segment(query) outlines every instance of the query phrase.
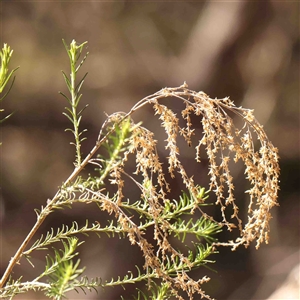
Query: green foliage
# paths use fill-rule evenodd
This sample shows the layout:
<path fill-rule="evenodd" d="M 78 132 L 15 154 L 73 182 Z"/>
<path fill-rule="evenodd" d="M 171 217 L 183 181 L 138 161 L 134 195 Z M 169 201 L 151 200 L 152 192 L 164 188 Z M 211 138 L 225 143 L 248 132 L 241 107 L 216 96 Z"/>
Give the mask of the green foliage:
<path fill-rule="evenodd" d="M 106 141 L 104 142 L 102 146 L 106 151 L 106 155 L 99 154 L 97 160 L 103 165 L 98 169 L 100 173 L 95 180 L 98 186 L 103 185 L 104 180 L 111 171 L 113 167 L 114 168 L 120 164 L 122 160 L 122 154 L 128 149 L 129 145 L 129 140 L 131 136 L 132 131 L 130 122 L 130 118 L 123 120 L 121 124 L 114 124 L 114 127 L 108 127 L 108 130 L 113 132 L 108 136 Z"/>
<path fill-rule="evenodd" d="M 0 52 L 1 63 L 0 76 L 0 93 L 2 93 L 5 87 L 14 73 L 18 68 L 16 68 L 12 70 L 9 72 L 9 66 L 10 60 L 12 56 L 13 52 L 7 44 L 4 44 L 4 45 L 1 51 Z M 14 83 L 11 83 L 11 87 L 13 84 Z M 2 97 L 1 100 L 3 99 Z"/>
<path fill-rule="evenodd" d="M 85 277 L 81 276 L 85 268 L 79 268 L 80 261 L 78 258 L 74 264 L 74 258 L 78 255 L 77 248 L 83 242 L 78 242 L 78 239 L 74 237 L 68 237 L 66 243 L 63 239 L 61 241 L 63 248 L 58 250 L 53 247 L 54 255 L 47 254 L 45 258 L 46 261 L 45 270 L 35 278 L 32 281 L 22 282 L 22 277 L 14 281 L 11 277 L 1 292 L 1 298 L 12 298 L 18 294 L 24 293 L 30 290 L 37 291 L 43 291 L 48 298 L 59 300 L 65 298 L 66 292 L 79 289 L 85 292 L 86 289 L 90 290 L 94 290 L 101 285 L 99 278 L 90 281 Z M 43 278 L 47 278 L 45 282 L 41 281 Z"/>
<path fill-rule="evenodd" d="M 46 268 L 44 272 L 39 277 L 39 279 L 44 276 L 48 276 L 49 280 L 50 288 L 45 291 L 45 295 L 51 298 L 59 300 L 66 297 L 65 296 L 68 291 L 75 290 L 79 288 L 85 292 L 85 289 L 91 290 L 92 289 L 96 290 L 100 283 L 98 279 L 90 281 L 85 277 L 80 277 L 84 271 L 85 268 L 80 269 L 79 266 L 80 262 L 79 258 L 74 264 L 73 258 L 79 254 L 74 252 L 76 251 L 78 246 L 83 242 L 78 243 L 78 239 L 68 237 L 66 242 L 62 241 L 64 248 L 59 251 L 54 248 L 55 257 L 52 257 L 48 254 L 46 257 Z"/>
<path fill-rule="evenodd" d="M 172 293 L 170 291 L 169 286 L 170 285 L 166 284 L 159 285 L 154 282 L 151 283 L 152 288 L 150 291 L 149 295 L 147 295 L 142 291 L 138 289 L 137 288 L 138 292 L 137 296 L 134 296 L 134 299 L 137 300 L 166 300 L 171 298 L 172 297 Z"/>
<path fill-rule="evenodd" d="M 13 52 L 7 44 L 5 44 L 0 52 L 1 65 L 0 66 L 0 95 L 2 94 L 6 86 L 14 73 L 18 68 L 12 69 L 14 70 L 9 71 L 9 65 Z M 0 97 L 0 103 L 7 96 L 13 85 L 15 78 L 14 76 L 13 79 L 7 91 L 4 95 Z M 12 115 L 12 113 L 1 119 L 0 117 L 0 123 L 1 123 Z M 5 110 L 0 108 L 0 112 L 2 112 Z"/>

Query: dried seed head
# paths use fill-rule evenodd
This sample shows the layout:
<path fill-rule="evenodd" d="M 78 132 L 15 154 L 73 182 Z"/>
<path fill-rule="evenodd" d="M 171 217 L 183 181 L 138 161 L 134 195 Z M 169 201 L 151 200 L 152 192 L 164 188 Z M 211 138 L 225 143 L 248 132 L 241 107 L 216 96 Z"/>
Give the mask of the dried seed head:
<path fill-rule="evenodd" d="M 231 246 L 234 251 L 239 245 L 247 246 L 255 239 L 257 248 L 264 242 L 268 243 L 269 237 L 269 223 L 271 216 L 270 211 L 273 206 L 277 205 L 277 194 L 279 187 L 279 176 L 278 151 L 269 140 L 262 127 L 255 118 L 252 110 L 236 107 L 228 97 L 223 99 L 211 99 L 206 93 L 189 90 L 185 84 L 177 88 L 166 88 L 138 102 L 128 114 L 115 114 L 109 119 L 119 124 L 143 106 L 149 104 L 153 106 L 155 113 L 161 122 L 161 126 L 166 134 L 165 148 L 168 152 L 168 168 L 164 171 L 158 152 L 156 148 L 157 144 L 154 133 L 139 125 L 131 125 L 131 135 L 128 141 L 130 145 L 123 151 L 123 161 L 113 164 L 110 171 L 111 183 L 117 185 L 116 197 L 113 201 L 106 198 L 102 193 L 98 193 L 102 209 L 115 216 L 123 231 L 127 233 L 130 243 L 139 245 L 145 260 L 145 269 L 152 270 L 162 280 L 177 299 L 182 299 L 178 291 L 183 289 L 192 300 L 195 293 L 203 298 L 210 299 L 201 288 L 202 284 L 209 279 L 205 277 L 197 281 L 188 276 L 188 271 L 183 269 L 174 271 L 175 275 L 170 276 L 167 271 L 167 266 L 171 263 L 183 265 L 188 269 L 192 267 L 192 263 L 189 258 L 176 250 L 169 241 L 170 233 L 173 228 L 169 217 L 164 217 L 164 212 L 169 209 L 176 209 L 177 204 L 167 199 L 171 188 L 167 178 L 177 175 L 190 193 L 193 203 L 187 212 L 192 215 L 204 200 L 192 176 L 188 175 L 180 156 L 180 149 L 178 145 L 178 135 L 182 136 L 190 147 L 196 136 L 195 129 L 195 118 L 199 121 L 202 132 L 195 149 L 195 161 L 201 164 L 201 155 L 205 151 L 209 162 L 208 168 L 209 188 L 216 196 L 216 203 L 220 208 L 222 216 L 221 224 L 225 226 L 230 230 L 239 229 L 239 237 L 234 241 L 214 244 Z M 126 213 L 123 208 L 129 207 L 124 201 L 124 181 L 121 177 L 125 174 L 130 177 L 141 190 L 141 199 L 143 213 L 152 220 L 154 243 L 146 238 L 143 231 Z M 249 196 L 247 222 L 243 222 L 239 212 L 239 206 L 234 193 L 235 187 L 232 172 L 232 165 L 239 161 L 243 163 L 245 171 L 245 178 L 249 183 L 250 187 L 246 192 Z M 185 122 L 182 126 L 179 118 L 170 107 L 162 104 L 160 100 L 170 96 L 183 102 L 184 106 L 181 112 L 181 116 Z M 136 169 L 132 174 L 127 174 L 124 169 L 125 162 L 130 154 L 135 155 Z M 243 123 L 241 127 L 236 127 L 235 116 L 241 119 Z M 142 176 L 142 181 L 133 178 L 137 175 Z M 227 211 L 232 213 L 228 218 Z M 164 172 L 169 172 L 168 177 Z"/>

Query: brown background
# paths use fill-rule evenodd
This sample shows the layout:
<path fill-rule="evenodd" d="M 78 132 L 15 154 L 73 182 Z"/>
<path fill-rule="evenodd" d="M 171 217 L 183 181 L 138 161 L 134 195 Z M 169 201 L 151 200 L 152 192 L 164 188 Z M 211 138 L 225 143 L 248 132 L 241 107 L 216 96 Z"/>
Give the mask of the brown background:
<path fill-rule="evenodd" d="M 1 44 L 8 43 L 14 51 L 11 67 L 20 66 L 13 89 L 3 105 L 7 113 L 15 111 L 14 115 L 1 126 L 1 214 L 1 271 L 3 272 L 11 255 L 15 252 L 35 221 L 34 207 L 39 209 L 71 172 L 74 150 L 69 144 L 72 136 L 63 130 L 71 125 L 61 113 L 67 104 L 57 91 L 67 91 L 60 70 L 69 72 L 68 59 L 61 40 L 82 42 L 87 41 L 90 54 L 83 69 L 89 73 L 83 88 L 83 102 L 91 105 L 84 113 L 83 127 L 88 129 L 88 139 L 83 145 L 83 152 L 88 153 L 106 115 L 102 112 L 127 111 L 138 100 L 166 86 L 177 86 L 186 81 L 191 89 L 204 91 L 213 98 L 229 96 L 235 101 L 236 105 L 255 109 L 256 118 L 264 125 L 269 137 L 278 148 L 281 159 L 281 191 L 279 197 L 280 207 L 273 209 L 270 244 L 257 251 L 252 247 L 232 252 L 228 249 L 221 249 L 219 255 L 215 257 L 218 261 L 213 267 L 217 273 L 204 269 L 198 275 L 206 274 L 214 279 L 204 287 L 208 293 L 218 299 L 267 299 L 283 282 L 299 260 L 299 40 L 299 1 L 186 1 L 140 1 L 1 1 Z M 91 277 L 100 276 L 104 279 L 109 279 L 116 274 L 125 274 L 130 265 L 137 263 L 134 258 L 139 255 L 139 251 L 129 246 L 128 242 L 116 238 L 110 241 L 104 237 L 100 239 L 93 238 L 83 246 L 82 261 L 87 267 L 86 274 Z M 101 216 L 85 207 L 75 207 L 50 216 L 40 231 L 59 226 L 63 222 L 70 223 L 74 218 L 81 223 L 87 218 L 100 221 Z M 119 299 L 120 289 L 109 289 L 104 293 L 72 294 L 69 299 Z M 145 125 L 151 126 L 151 110 L 138 115 Z M 25 261 L 15 274 L 24 273 L 29 276 L 33 271 Z M 26 294 L 17 299 L 43 299 L 42 295 Z M 130 286 L 124 297 L 130 300 Z M 35 258 L 36 269 L 43 264 Z M 272 299 L 284 299 L 273 294 Z"/>

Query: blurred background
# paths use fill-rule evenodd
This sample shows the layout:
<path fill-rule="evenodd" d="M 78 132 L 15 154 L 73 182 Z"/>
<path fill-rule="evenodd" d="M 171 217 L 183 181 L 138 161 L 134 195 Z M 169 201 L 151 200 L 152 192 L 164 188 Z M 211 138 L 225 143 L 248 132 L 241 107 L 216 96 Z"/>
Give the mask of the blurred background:
<path fill-rule="evenodd" d="M 66 87 L 60 70 L 70 73 L 68 58 L 62 42 L 62 37 L 69 44 L 74 38 L 79 44 L 87 40 L 89 55 L 81 74 L 88 73 L 83 89 L 83 103 L 90 103 L 84 114 L 82 128 L 88 128 L 88 140 L 83 143 L 82 152 L 88 153 L 105 118 L 105 112 L 110 114 L 116 111 L 128 111 L 138 100 L 167 86 L 180 86 L 185 80 L 191 89 L 205 92 L 212 98 L 230 97 L 236 105 L 254 109 L 256 117 L 263 125 L 271 141 L 279 148 L 281 172 L 280 206 L 273 209 L 270 244 L 261 247 L 258 251 L 252 246 L 247 249 L 241 248 L 234 252 L 229 249 L 220 249 L 220 253 L 213 258 L 218 261 L 213 266 L 216 273 L 209 270 L 199 270 L 199 276 L 207 275 L 213 279 L 203 287 L 209 295 L 217 299 L 299 299 L 299 188 L 300 184 L 299 137 L 299 1 L 203 1 L 183 2 L 143 1 L 139 2 L 123 1 L 11 1 L 0 2 L 1 16 L 0 42 L 9 44 L 14 51 L 11 68 L 20 66 L 13 89 L 3 103 L 6 113 L 15 112 L 13 116 L 1 125 L 1 196 L 0 200 L 1 242 L 1 260 L 0 269 L 3 273 L 9 260 L 25 237 L 36 220 L 34 208 L 38 208 L 54 195 L 58 187 L 73 170 L 74 149 L 69 143 L 72 139 L 70 132 L 64 132 L 70 125 L 62 113 L 67 104 L 58 91 L 66 92 Z M 108 280 L 117 274 L 125 274 L 130 265 L 137 263 L 138 249 L 132 248 L 126 240 L 91 237 L 82 247 L 81 259 L 87 267 L 86 274 L 90 277 L 99 276 Z M 52 227 L 57 228 L 63 222 L 70 222 L 74 219 L 82 223 L 88 218 L 101 221 L 102 215 L 88 207 L 76 206 L 71 210 L 65 210 L 51 215 L 39 231 L 44 232 Z M 83 294 L 71 294 L 69 299 L 119 299 L 120 289 L 114 288 L 104 292 Z M 144 126 L 152 126 L 152 111 L 147 109 L 133 118 L 143 121 Z M 34 271 L 25 261 L 15 271 L 16 276 L 21 273 L 29 276 Z M 25 294 L 15 299 L 44 299 L 41 294 Z M 125 299 L 130 299 L 133 291 L 130 286 L 124 293 Z M 37 257 L 34 261 L 37 269 L 43 265 Z"/>

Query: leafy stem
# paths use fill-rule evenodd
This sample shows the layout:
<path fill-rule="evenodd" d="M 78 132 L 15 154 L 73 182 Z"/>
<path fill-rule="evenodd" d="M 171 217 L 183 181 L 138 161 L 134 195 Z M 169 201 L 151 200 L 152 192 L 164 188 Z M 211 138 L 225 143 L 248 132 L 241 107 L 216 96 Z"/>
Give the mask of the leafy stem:
<path fill-rule="evenodd" d="M 1 63 L 0 76 L 0 93 L 2 93 L 5 87 L 15 71 L 19 68 L 20 67 L 18 67 L 14 69 L 9 72 L 9 68 L 8 68 L 13 52 L 10 47 L 6 44 L 5 43 L 1 51 L 0 52 Z M 2 97 L 1 100 L 3 99 Z"/>
<path fill-rule="evenodd" d="M 12 57 L 13 51 L 7 44 L 5 44 L 0 52 L 0 59 L 1 63 L 0 64 L 0 94 L 1 94 L 14 73 L 19 67 L 18 67 L 14 69 L 9 72 L 9 65 L 11 57 Z M 0 96 L 0 101 L 1 101 L 7 96 L 11 89 L 13 85 L 15 78 L 16 77 L 14 77 L 6 93 L 1 97 Z M 0 123 L 1 123 L 12 115 L 13 114 L 9 114 L 2 119 L 0 119 Z M 0 112 L 2 112 L 5 110 L 0 108 Z"/>
<path fill-rule="evenodd" d="M 74 136 L 75 142 L 71 144 L 75 145 L 76 151 L 76 155 L 75 166 L 79 167 L 82 161 L 81 154 L 81 143 L 85 138 L 81 137 L 86 130 L 80 131 L 79 127 L 81 120 L 83 111 L 87 106 L 82 109 L 78 111 L 78 106 L 82 96 L 80 93 L 81 88 L 88 73 L 86 73 L 76 86 L 76 77 L 77 73 L 87 57 L 88 51 L 82 61 L 78 64 L 79 59 L 81 55 L 83 48 L 87 43 L 86 41 L 78 46 L 74 39 L 70 45 L 70 49 L 67 45 L 63 39 L 64 45 L 67 51 L 69 57 L 71 70 L 70 79 L 62 70 L 62 73 L 70 93 L 70 97 L 66 96 L 64 93 L 60 92 L 67 100 L 71 106 L 65 108 L 67 112 L 62 113 L 70 120 L 73 125 L 73 129 L 66 129 L 67 131 L 71 131 Z"/>

